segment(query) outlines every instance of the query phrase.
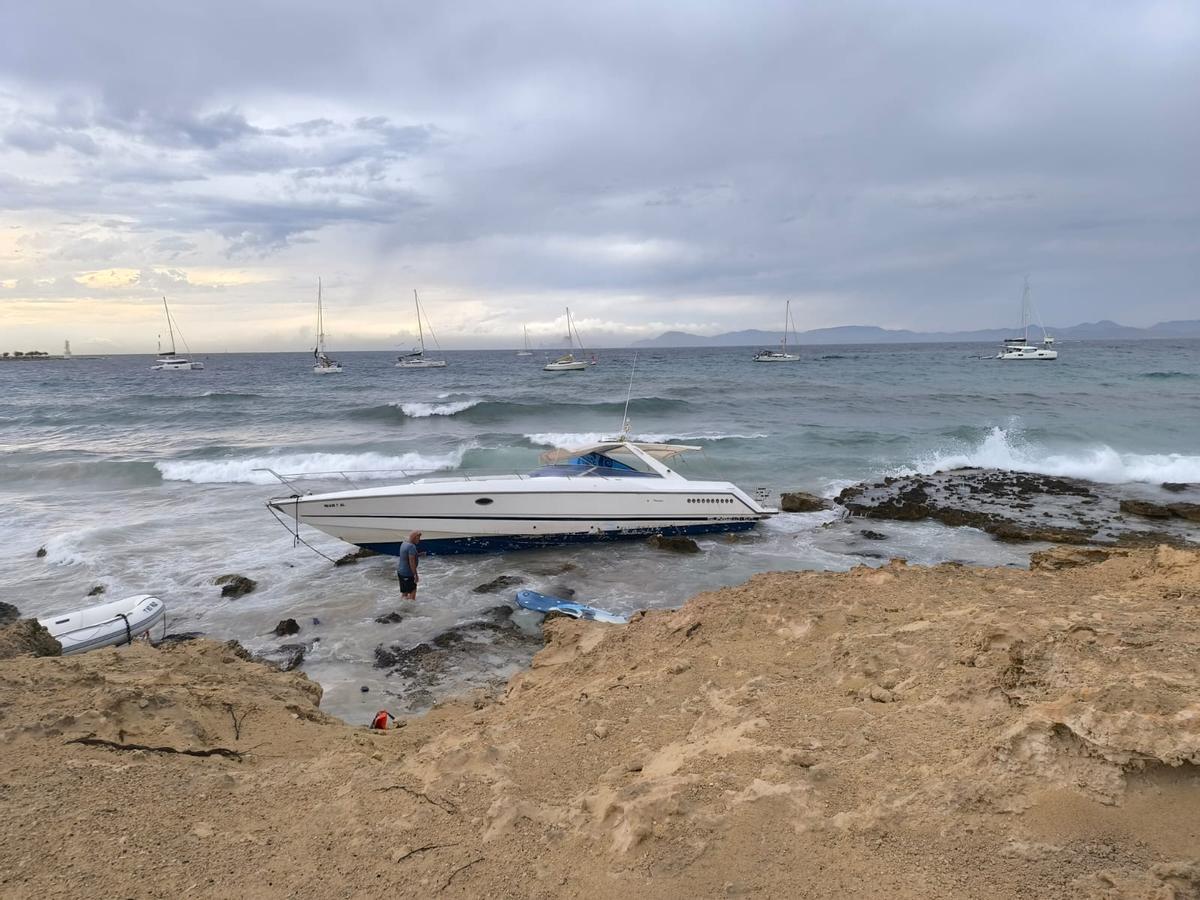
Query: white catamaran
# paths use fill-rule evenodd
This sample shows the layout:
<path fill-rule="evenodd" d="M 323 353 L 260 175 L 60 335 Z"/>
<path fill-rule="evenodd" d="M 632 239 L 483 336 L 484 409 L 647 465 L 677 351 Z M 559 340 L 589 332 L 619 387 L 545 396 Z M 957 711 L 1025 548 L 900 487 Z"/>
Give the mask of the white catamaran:
<path fill-rule="evenodd" d="M 171 350 L 164 352 L 161 347 L 161 334 L 159 340 L 158 352 L 155 364 L 151 367 L 152 371 L 196 371 L 205 369 L 204 363 L 200 361 L 193 361 L 189 357 L 181 356 L 176 353 L 175 336 L 176 328 L 165 297 L 163 297 L 164 312 L 168 327 Z M 186 341 L 180 332 L 180 338 L 188 348 Z"/>
<path fill-rule="evenodd" d="M 519 357 L 530 357 L 534 355 L 530 348 L 527 327 L 523 325 L 524 342 L 523 349 L 519 350 L 516 355 Z"/>
<path fill-rule="evenodd" d="M 1022 301 L 1022 337 L 1004 339 L 1004 345 L 995 358 L 1002 360 L 1057 360 L 1058 352 L 1054 347 L 1054 338 L 1048 334 L 1039 317 L 1038 322 L 1043 337 L 1041 346 L 1031 345 L 1029 339 L 1030 317 L 1033 311 L 1030 295 L 1029 278 L 1025 277 Z"/>
<path fill-rule="evenodd" d="M 789 326 L 795 335 L 795 327 L 790 314 L 790 299 L 785 306 L 785 326 L 782 337 L 780 350 L 764 349 L 757 352 L 753 359 L 757 362 L 771 362 L 798 361 L 801 357 L 797 354 L 788 354 L 787 349 L 787 337 Z"/>
<path fill-rule="evenodd" d="M 323 319 L 322 285 L 319 277 L 318 282 L 318 302 L 317 306 L 318 320 L 318 343 L 313 352 L 314 357 L 316 361 L 313 367 L 314 374 L 339 374 L 343 372 L 341 364 L 327 355 L 326 351 Z"/>
<path fill-rule="evenodd" d="M 396 368 L 416 369 L 439 368 L 446 367 L 447 363 L 444 359 L 426 358 L 425 353 L 425 345 L 424 334 L 426 325 L 439 351 L 441 350 L 440 346 L 428 320 L 424 315 L 417 291 L 414 289 L 414 299 L 418 329 L 420 349 L 400 356 L 395 364 Z M 421 324 L 424 317 L 425 325 Z"/>
<path fill-rule="evenodd" d="M 577 359 L 571 351 L 577 342 L 581 355 L 585 349 L 572 320 L 570 310 L 566 308 L 568 352 L 543 367 L 544 371 L 552 372 L 573 371 L 581 371 L 596 363 L 594 355 L 591 360 Z"/>

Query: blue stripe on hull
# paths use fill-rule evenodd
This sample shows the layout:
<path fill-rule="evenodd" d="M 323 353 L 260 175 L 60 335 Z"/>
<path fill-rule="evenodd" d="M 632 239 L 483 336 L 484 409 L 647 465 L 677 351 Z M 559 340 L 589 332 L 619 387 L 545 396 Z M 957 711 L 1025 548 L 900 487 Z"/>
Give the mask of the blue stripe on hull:
<path fill-rule="evenodd" d="M 476 553 L 491 554 L 577 544 L 643 538 L 660 534 L 665 536 L 692 535 L 748 531 L 759 523 L 754 520 L 746 521 L 628 530 L 604 533 L 583 533 L 535 536 L 493 536 L 421 540 L 420 549 L 429 556 Z M 363 543 L 357 545 L 387 555 L 398 556 L 401 541 L 381 543 Z"/>

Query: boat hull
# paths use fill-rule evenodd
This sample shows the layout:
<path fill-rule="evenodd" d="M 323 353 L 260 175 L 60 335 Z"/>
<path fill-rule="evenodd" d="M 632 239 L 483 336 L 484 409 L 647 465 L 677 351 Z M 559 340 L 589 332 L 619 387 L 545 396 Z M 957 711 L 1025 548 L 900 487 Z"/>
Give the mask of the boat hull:
<path fill-rule="evenodd" d="M 395 363 L 394 367 L 405 369 L 421 369 L 444 368 L 447 366 L 447 362 L 443 360 L 423 360 L 416 362 L 406 362 L 402 361 Z"/>
<path fill-rule="evenodd" d="M 657 482 L 644 486 L 608 484 L 607 479 L 546 478 L 445 484 L 419 482 L 394 488 L 273 499 L 269 504 L 287 524 L 307 524 L 348 543 L 392 555 L 413 530 L 422 532 L 422 549 L 432 554 L 489 553 L 580 543 L 643 537 L 656 534 L 685 535 L 746 531 L 773 514 L 727 482 Z"/>
<path fill-rule="evenodd" d="M 1021 360 L 1046 361 L 1053 361 L 1058 359 L 1058 352 L 1055 350 L 1047 350 L 1039 348 L 1030 351 L 1001 351 L 996 358 L 1000 360 L 1010 361 Z"/>
<path fill-rule="evenodd" d="M 339 374 L 343 373 L 343 369 L 341 365 L 322 366 L 318 365 L 313 367 L 314 374 L 322 375 L 331 374 Z"/>
<path fill-rule="evenodd" d="M 576 371 L 581 371 L 585 370 L 589 367 L 589 363 L 584 361 L 578 361 L 569 363 L 552 363 L 548 364 L 543 367 L 544 371 L 551 372 Z"/>

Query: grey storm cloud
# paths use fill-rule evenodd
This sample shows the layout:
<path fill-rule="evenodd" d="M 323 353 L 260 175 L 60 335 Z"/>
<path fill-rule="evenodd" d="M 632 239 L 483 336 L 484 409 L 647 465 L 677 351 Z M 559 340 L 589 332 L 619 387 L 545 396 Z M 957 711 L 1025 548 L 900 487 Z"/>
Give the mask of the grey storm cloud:
<path fill-rule="evenodd" d="M 766 323 L 786 295 L 816 324 L 863 322 L 915 327 L 970 327 L 1007 321 L 1023 273 L 1033 272 L 1047 317 L 1064 322 L 1109 317 L 1137 324 L 1196 315 L 1200 264 L 1200 8 L 1188 1 L 1138 4 L 897 2 L 391 4 L 378 2 L 95 3 L 62 1 L 11 7 L 0 35 L 0 150 L 22 164 L 0 175 L 0 209 L 120 217 L 178 265 L 212 236 L 235 258 L 266 258 L 302 244 L 319 267 L 325 235 L 355 227 L 354 258 L 330 257 L 383 279 L 404 265 L 474 292 L 589 293 L 608 317 L 745 326 L 748 312 Z M 703 317 L 686 311 L 704 299 Z"/>

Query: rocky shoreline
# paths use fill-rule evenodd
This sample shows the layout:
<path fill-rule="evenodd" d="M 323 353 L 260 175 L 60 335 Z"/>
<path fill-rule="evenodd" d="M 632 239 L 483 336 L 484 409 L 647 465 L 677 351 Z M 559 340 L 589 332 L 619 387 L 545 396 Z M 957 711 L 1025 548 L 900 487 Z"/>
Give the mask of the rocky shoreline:
<path fill-rule="evenodd" d="M 1194 897 L 1200 888 L 1200 551 L 1069 546 L 1038 552 L 1031 570 L 905 566 L 759 575 L 742 586 L 700 595 L 678 610 L 640 614 L 626 627 L 555 619 L 545 625 L 546 646 L 504 687 L 440 705 L 386 733 L 354 728 L 319 712 L 320 688 L 305 677 L 248 660 L 236 647 L 198 639 L 156 649 L 142 645 L 73 657 L 0 659 L 0 782 L 6 813 L 0 820 L 0 892 L 6 896 L 347 896 L 384 892 L 394 896 L 649 897 Z"/>
<path fill-rule="evenodd" d="M 1071 478 L 989 469 L 961 469 L 887 478 L 878 483 L 856 485 L 842 491 L 835 501 L 852 516 L 903 521 L 935 520 L 949 526 L 978 528 L 1003 541 L 1142 546 L 1165 544 L 1185 546 L 1200 544 L 1200 485 L 1162 485 L 1153 499 L 1127 486 L 1110 486 Z"/>

